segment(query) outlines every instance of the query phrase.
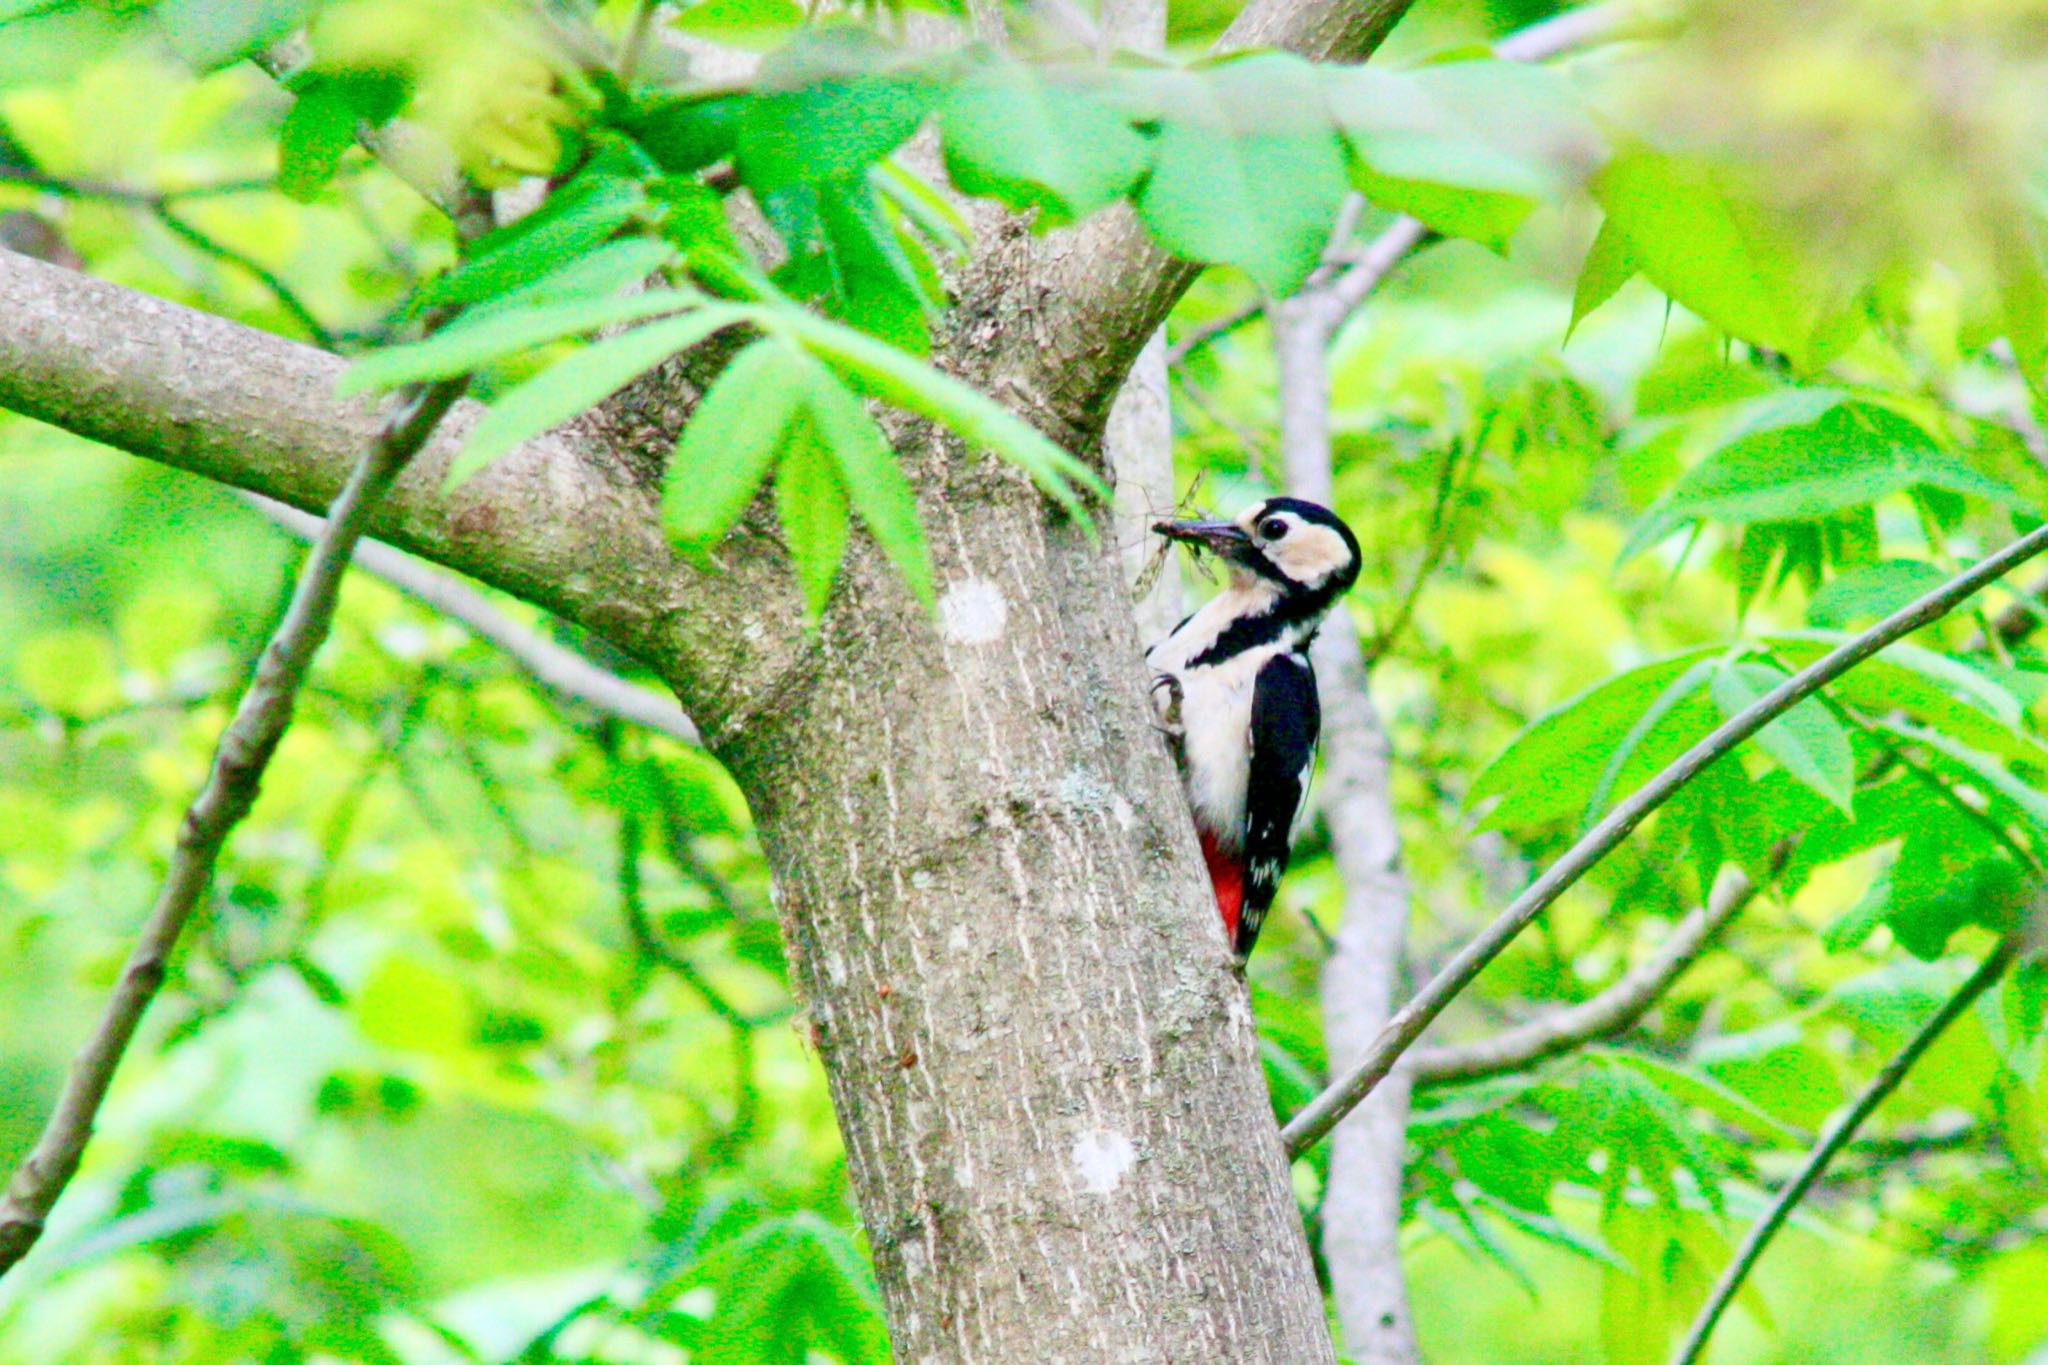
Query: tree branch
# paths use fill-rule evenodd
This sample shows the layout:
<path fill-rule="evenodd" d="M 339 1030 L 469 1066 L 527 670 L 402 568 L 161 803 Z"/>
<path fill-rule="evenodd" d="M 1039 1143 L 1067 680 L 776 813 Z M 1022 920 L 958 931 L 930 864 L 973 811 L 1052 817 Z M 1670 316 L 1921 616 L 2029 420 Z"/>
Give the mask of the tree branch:
<path fill-rule="evenodd" d="M 111 1080 L 145 1010 L 162 984 L 175 943 L 207 888 L 228 836 L 254 805 L 265 770 L 292 719 L 296 695 L 329 629 L 349 559 L 369 520 L 369 513 L 458 397 L 466 381 L 451 380 L 407 394 L 381 425 L 335 500 L 325 529 L 302 569 L 295 592 L 216 751 L 207 779 L 181 823 L 166 879 L 95 1030 L 76 1058 L 48 1124 L 0 1198 L 0 1277 L 19 1262 L 40 1237 L 46 1218 L 77 1170 Z"/>
<path fill-rule="evenodd" d="M 638 685 L 507 615 L 477 590 L 452 575 L 378 541 L 366 540 L 356 549 L 355 567 L 379 578 L 499 648 L 545 688 L 620 720 L 694 746 L 700 741 L 696 729 L 672 699 Z M 315 541 L 324 529 L 323 520 L 254 494 L 241 495 L 251 507 L 287 533 L 303 541 Z"/>
<path fill-rule="evenodd" d="M 2048 549 L 2048 526 L 2020 538 L 1816 661 L 1722 724 L 1613 809 L 1470 942 L 1395 1015 L 1358 1065 L 1318 1096 L 1287 1124 L 1282 1135 L 1289 1152 L 1297 1154 L 1323 1136 L 1382 1080 L 1428 1025 L 1531 921 L 1626 838 L 1646 818 L 1689 781 L 1798 702 L 1890 644 L 1944 616 L 1989 583 Z"/>
<path fill-rule="evenodd" d="M 682 566 L 665 541 L 652 491 L 587 421 L 527 443 L 456 489 L 443 490 L 447 467 L 483 408 L 465 401 L 457 405 L 384 499 L 371 510 L 367 533 L 548 609 L 650 664 L 679 687 L 687 714 L 714 734 L 726 718 L 763 704 L 804 647 L 783 557 L 742 536 L 715 575 Z M 130 452 L 309 511 L 327 505 L 378 426 L 371 404 L 332 397 L 344 362 L 319 350 L 14 254 L 0 251 L 0 406 Z"/>
<path fill-rule="evenodd" d="M 1737 867 L 1724 866 L 1704 906 L 1694 909 L 1677 924 L 1657 951 L 1592 998 L 1472 1043 L 1414 1049 L 1406 1064 L 1416 1086 L 1478 1080 L 1513 1071 L 1623 1031 L 1639 1019 L 1711 947 L 1722 930 L 1753 901 L 1759 887 Z"/>
<path fill-rule="evenodd" d="M 1792 1210 L 1825 1171 L 1830 1162 L 1942 1034 L 2008 969 L 2018 953 L 2019 936 L 2009 935 L 1873 1079 L 1848 1110 L 1842 1112 L 1828 1128 L 1792 1180 L 1781 1189 L 1767 1213 L 1752 1227 L 1700 1310 L 1673 1359 L 1673 1365 L 1691 1365 L 1699 1359 L 1716 1324 Z"/>

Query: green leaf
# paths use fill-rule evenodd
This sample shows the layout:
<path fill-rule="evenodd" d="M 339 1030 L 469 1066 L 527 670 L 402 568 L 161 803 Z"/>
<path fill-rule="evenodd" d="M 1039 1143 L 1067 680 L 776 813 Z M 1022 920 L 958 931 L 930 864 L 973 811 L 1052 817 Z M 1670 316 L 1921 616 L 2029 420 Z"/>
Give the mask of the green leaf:
<path fill-rule="evenodd" d="M 1581 321 L 1614 296 L 1639 270 L 1626 235 L 1614 226 L 1610 220 L 1604 220 L 1586 256 L 1574 289 L 1571 315 L 1566 331 L 1567 342 Z"/>
<path fill-rule="evenodd" d="M 1352 179 L 1380 207 L 1411 214 L 1439 232 L 1500 247 L 1539 201 L 1557 195 L 1569 181 L 1600 158 L 1599 137 L 1554 74 L 1522 64 L 1472 59 L 1395 73 L 1372 67 L 1331 67 L 1324 72 L 1325 97 L 1353 152 Z"/>
<path fill-rule="evenodd" d="M 1811 277 L 1782 233 L 1765 222 L 1762 213 L 1731 187 L 1730 177 L 1707 163 L 1637 147 L 1619 153 L 1594 177 L 1593 190 L 1615 231 L 1625 236 L 1638 269 L 1677 303 L 1736 337 L 1784 353 L 1805 371 L 1821 306 L 1812 293 Z"/>
<path fill-rule="evenodd" d="M 1075 222 L 1127 193 L 1145 172 L 1152 161 L 1152 147 L 1117 107 L 1093 94 L 1086 82 L 1019 62 L 992 58 L 976 65 L 948 94 L 938 114 L 948 175 L 964 193 L 992 197 L 1018 211 L 1038 210 L 1034 226 L 1040 230 Z"/>
<path fill-rule="evenodd" d="M 831 442 L 813 410 L 806 410 L 791 421 L 775 477 L 775 497 L 778 520 L 805 594 L 807 613 L 813 621 L 822 615 L 847 545 L 849 530 L 849 503 Z"/>
<path fill-rule="evenodd" d="M 622 125 L 660 169 L 673 174 L 689 175 L 735 154 L 740 120 L 750 100 L 743 95 L 689 95 L 662 97 L 628 115 Z"/>
<path fill-rule="evenodd" d="M 1724 1086 L 1786 1123 L 1817 1128 L 1845 1097 L 1840 1079 L 1824 1051 L 1807 1041 L 1796 1019 L 1783 1019 L 1745 1032 L 1715 1035 L 1702 1040 L 1692 1053 L 1691 1061 Z"/>
<path fill-rule="evenodd" d="M 1819 700 L 1808 697 L 1768 724 L 1754 738 L 1754 743 L 1794 777 L 1846 813 L 1853 810 L 1854 784 L 1854 759 L 1848 736 L 1834 717 Z M 1776 668 L 1754 663 L 1731 663 L 1715 671 L 1711 692 L 1725 719 L 1732 719 L 1788 679 Z"/>
<path fill-rule="evenodd" d="M 1899 709 L 1953 739 L 1990 754 L 2048 768 L 2048 747 L 2020 728 L 2024 711 L 2019 699 L 1991 679 L 1962 662 L 1913 645 L 1900 643 L 1890 646 L 1831 684 L 1832 693 L 1846 704 L 1866 713 L 1883 715 Z M 1788 662 L 1803 666 L 1853 637 L 1840 633 L 1811 631 L 1770 636 L 1766 642 Z"/>
<path fill-rule="evenodd" d="M 147 17 L 147 11 L 114 12 L 62 3 L 53 8 L 41 8 L 30 1 L 30 11 L 0 12 L 0 92 L 20 87 L 63 84 L 88 63 L 106 54 L 131 36 Z"/>
<path fill-rule="evenodd" d="M 675 264 L 678 252 L 668 243 L 654 238 L 634 236 L 610 241 L 525 284 L 510 293 L 471 305 L 463 314 L 462 325 L 556 303 L 597 299 L 645 282 L 658 271 Z"/>
<path fill-rule="evenodd" d="M 1705 1073 L 1642 1053 L 1616 1049 L 1600 1051 L 1613 1063 L 1635 1070 L 1680 1103 L 1702 1110 L 1729 1124 L 1749 1131 L 1752 1135 L 1798 1149 L 1808 1144 L 1806 1135 Z"/>
<path fill-rule="evenodd" d="M 606 326 L 656 317 L 695 307 L 701 300 L 677 291 L 652 291 L 619 299 L 575 299 L 512 312 L 495 312 L 473 319 L 469 317 L 423 341 L 383 349 L 348 367 L 337 382 L 337 394 L 347 396 L 468 373 L 492 362 L 539 345 L 585 334 Z"/>
<path fill-rule="evenodd" d="M 1341 148 L 1317 93 L 1315 68 L 1288 53 L 1269 52 L 1224 60 L 1211 66 L 1155 76 L 1163 107 L 1153 168 L 1136 199 L 1139 216 L 1164 247 L 1188 259 L 1237 266 L 1273 298 L 1297 290 L 1319 263 L 1346 189 Z"/>
<path fill-rule="evenodd" d="M 2048 834 L 2048 796 L 2019 777 L 1996 758 L 1937 732 L 1924 729 L 1887 717 L 1875 722 L 1877 726 L 1908 742 L 1921 744 L 1983 782 L 1990 789 L 1988 794 L 1999 798 L 2027 820 L 2039 834 Z"/>
<path fill-rule="evenodd" d="M 1635 529 L 1620 558 L 1627 560 L 1691 521 L 1782 522 L 1820 518 L 1923 485 L 1973 495 L 2013 507 L 2024 501 L 2011 487 L 1948 456 L 1923 428 L 1887 408 L 1829 389 L 1795 387 L 1740 405 L 1729 434 L 1665 494 Z"/>
<path fill-rule="evenodd" d="M 677 30 L 714 41 L 722 45 L 749 51 L 763 50 L 779 43 L 786 34 L 802 25 L 806 11 L 793 0 L 702 0 L 683 9 L 670 23 Z"/>
<path fill-rule="evenodd" d="M 471 258 L 422 287 L 412 304 L 413 312 L 451 303 L 468 302 L 500 296 L 565 266 L 576 257 L 593 250 L 644 213 L 648 206 L 647 191 L 639 179 L 608 175 L 587 182 L 572 182 L 527 219 L 479 240 Z"/>
<path fill-rule="evenodd" d="M 1497 799 L 1480 823 L 1487 828 L 1522 828 L 1578 819 L 1618 743 L 1674 681 L 1714 651 L 1697 649 L 1639 666 L 1601 682 L 1554 707 L 1529 724 L 1479 776 L 1466 798 L 1472 810 Z"/>
<path fill-rule="evenodd" d="M 1086 522 L 1087 513 L 1075 491 L 1075 485 L 1106 500 L 1109 490 L 1094 471 L 1046 438 L 1027 422 L 968 385 L 858 331 L 802 311 L 785 309 L 758 313 L 760 326 L 787 332 L 861 392 L 945 425 L 973 445 L 989 450 L 1024 470 L 1040 488 L 1073 516 Z"/>
<path fill-rule="evenodd" d="M 821 187 L 817 203 L 833 270 L 832 312 L 842 320 L 913 354 L 924 355 L 930 350 L 929 311 L 922 284 L 907 257 L 866 178 L 851 183 Z"/>
<path fill-rule="evenodd" d="M 396 114 L 405 94 L 403 82 L 383 74 L 328 75 L 315 73 L 299 86 L 297 97 L 281 128 L 278 190 L 297 201 L 310 202 L 333 179 L 346 152 L 354 145 L 358 123 L 380 124 Z"/>
<path fill-rule="evenodd" d="M 1974 923 L 2000 933 L 2011 930 L 2031 909 L 2039 892 L 2031 877 L 2014 864 L 1983 828 L 1959 817 L 1932 820 L 1907 835 L 1894 861 L 1872 884 L 1862 899 L 1828 928 L 1822 939 L 1830 951 L 1841 951 L 1862 942 L 1880 922 L 1888 926 L 1901 947 L 1926 962 L 1942 957 L 1954 933 Z"/>
<path fill-rule="evenodd" d="M 741 351 L 718 377 L 685 426 L 664 482 L 663 515 L 670 538 L 687 552 L 700 554 L 715 545 L 736 523 L 762 482 L 782 443 L 787 426 L 795 420 L 808 384 L 808 366 L 780 341 L 766 337 Z"/>
<path fill-rule="evenodd" d="M 653 322 L 598 342 L 552 366 L 498 398 L 475 427 L 449 468 L 443 487 L 457 486 L 521 443 L 589 409 L 665 359 L 744 319 L 741 310 L 721 305 L 706 305 L 680 316 Z"/>
<path fill-rule="evenodd" d="M 936 607 L 932 569 L 914 493 L 884 435 L 858 400 L 821 366 L 810 361 L 806 399 L 817 432 L 835 460 L 851 505 L 921 603 L 931 610 Z"/>
<path fill-rule="evenodd" d="M 1809 626 L 1837 631 L 1857 622 L 1875 622 L 1945 584 L 1947 576 L 1931 564 L 1909 560 L 1884 560 L 1860 566 L 1831 580 L 1809 600 L 1806 617 Z"/>
<path fill-rule="evenodd" d="M 755 96 L 747 103 L 737 131 L 736 154 L 742 176 L 756 193 L 797 185 L 818 185 L 853 180 L 911 136 L 932 106 L 933 92 L 923 83 L 895 72 L 900 55 L 879 37 L 861 27 L 837 26 L 810 29 L 765 59 L 755 79 Z"/>
<path fill-rule="evenodd" d="M 1605 764 L 1591 795 L 1587 799 L 1582 823 L 1591 825 L 1605 809 L 1623 770 L 1641 750 L 1646 739 L 1672 718 L 1673 713 L 1698 694 L 1715 674 L 1720 665 L 1718 660 L 1702 659 L 1672 681 L 1630 727 Z M 1695 719 L 1677 729 L 1686 736 L 1681 745 L 1688 746 L 1705 732 Z"/>

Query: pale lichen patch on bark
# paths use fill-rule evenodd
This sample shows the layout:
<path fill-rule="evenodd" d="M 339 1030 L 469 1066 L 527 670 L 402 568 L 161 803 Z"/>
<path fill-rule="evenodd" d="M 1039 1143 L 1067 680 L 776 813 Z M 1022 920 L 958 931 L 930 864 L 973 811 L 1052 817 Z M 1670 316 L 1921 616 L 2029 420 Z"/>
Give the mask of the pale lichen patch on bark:
<path fill-rule="evenodd" d="M 986 578 L 973 577 L 955 583 L 941 598 L 939 604 L 942 632 L 947 640 L 964 645 L 986 645 L 1001 639 L 1007 627 L 1009 614 L 1008 604 L 999 586 Z"/>
<path fill-rule="evenodd" d="M 1114 1191 L 1138 1159 L 1137 1150 L 1129 1138 L 1120 1133 L 1106 1130 L 1089 1130 L 1078 1136 L 1071 1149 L 1070 1156 L 1085 1189 L 1095 1194 L 1108 1194 Z"/>

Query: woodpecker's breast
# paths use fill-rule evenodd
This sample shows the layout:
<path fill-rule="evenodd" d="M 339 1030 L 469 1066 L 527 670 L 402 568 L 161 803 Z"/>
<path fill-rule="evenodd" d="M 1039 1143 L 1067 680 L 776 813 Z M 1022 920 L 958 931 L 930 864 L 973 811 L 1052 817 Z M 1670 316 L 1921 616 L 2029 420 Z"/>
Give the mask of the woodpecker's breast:
<path fill-rule="evenodd" d="M 1247 801 L 1253 695 L 1260 669 L 1274 656 L 1296 648 L 1290 636 L 1241 649 L 1223 658 L 1214 657 L 1217 644 L 1233 622 L 1256 613 L 1271 600 L 1257 597 L 1264 585 L 1224 593 L 1189 618 L 1147 653 L 1147 663 L 1158 673 L 1172 676 L 1179 683 L 1184 785 L 1197 825 L 1213 834 L 1223 848 L 1234 853 L 1242 849 Z M 1167 701 L 1157 692 L 1163 720 Z"/>

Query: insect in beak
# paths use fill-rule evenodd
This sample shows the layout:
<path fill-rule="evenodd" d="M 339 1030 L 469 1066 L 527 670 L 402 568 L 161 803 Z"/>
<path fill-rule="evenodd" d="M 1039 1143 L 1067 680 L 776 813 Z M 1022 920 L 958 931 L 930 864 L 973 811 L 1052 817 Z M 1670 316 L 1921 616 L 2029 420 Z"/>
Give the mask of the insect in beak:
<path fill-rule="evenodd" d="M 1225 521 L 1159 521 L 1151 527 L 1155 533 L 1209 550 L 1227 559 L 1241 561 L 1251 552 L 1252 544 L 1249 535 L 1236 523 Z"/>

